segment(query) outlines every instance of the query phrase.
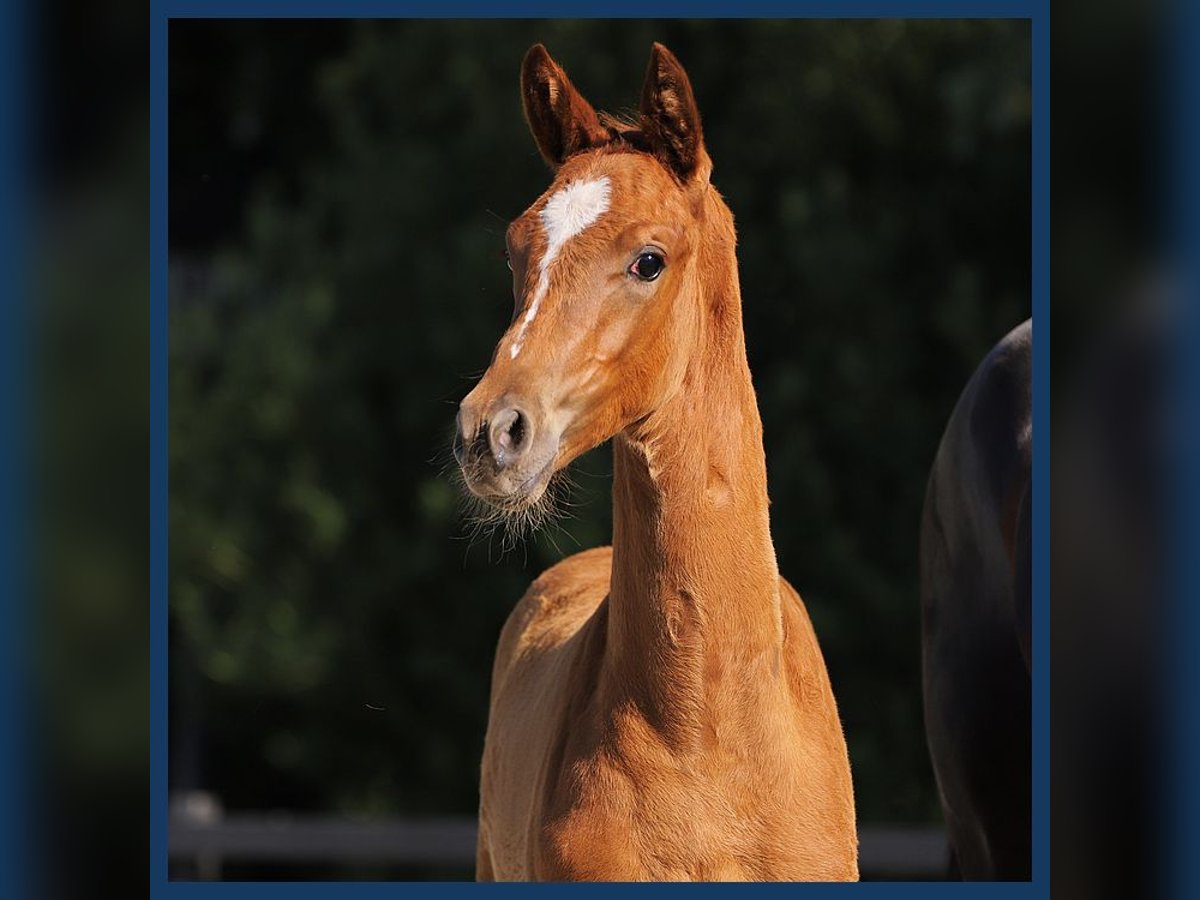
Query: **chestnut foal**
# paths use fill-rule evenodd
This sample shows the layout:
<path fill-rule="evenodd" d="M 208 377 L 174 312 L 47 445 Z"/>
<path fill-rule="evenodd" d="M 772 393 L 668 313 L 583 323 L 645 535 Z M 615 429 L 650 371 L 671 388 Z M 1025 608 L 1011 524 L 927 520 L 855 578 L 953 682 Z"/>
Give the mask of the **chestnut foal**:
<path fill-rule="evenodd" d="M 778 572 L 770 531 L 762 430 L 744 347 L 732 214 L 710 181 L 711 166 L 689 80 L 673 54 L 654 44 L 636 123 L 597 114 L 540 44 L 529 50 L 520 75 L 524 110 L 538 148 L 556 174 L 551 187 L 506 230 L 517 312 L 481 381 L 460 405 L 456 453 L 471 492 L 503 510 L 518 513 L 541 501 L 553 474 L 610 437 L 614 440 L 613 546 L 581 552 L 555 565 L 534 582 L 503 628 L 495 661 L 482 774 L 477 879 L 486 880 L 856 880 L 857 840 L 848 754 L 825 665 L 802 600 Z"/>

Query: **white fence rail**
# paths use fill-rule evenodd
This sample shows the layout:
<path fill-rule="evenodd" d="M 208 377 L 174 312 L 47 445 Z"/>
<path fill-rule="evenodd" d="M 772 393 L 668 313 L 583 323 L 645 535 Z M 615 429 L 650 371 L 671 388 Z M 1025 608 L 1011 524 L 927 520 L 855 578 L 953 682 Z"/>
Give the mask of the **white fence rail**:
<path fill-rule="evenodd" d="M 171 862 L 190 864 L 192 878 L 218 880 L 224 863 L 317 864 L 356 864 L 458 867 L 468 869 L 474 866 L 476 827 L 475 819 L 453 817 L 358 820 L 325 816 L 305 816 L 262 813 L 222 814 L 218 805 L 203 795 L 193 795 L 172 803 L 168 844 Z M 947 869 L 948 851 L 944 833 L 938 828 L 879 825 L 860 828 L 860 870 L 864 877 L 941 879 Z"/>

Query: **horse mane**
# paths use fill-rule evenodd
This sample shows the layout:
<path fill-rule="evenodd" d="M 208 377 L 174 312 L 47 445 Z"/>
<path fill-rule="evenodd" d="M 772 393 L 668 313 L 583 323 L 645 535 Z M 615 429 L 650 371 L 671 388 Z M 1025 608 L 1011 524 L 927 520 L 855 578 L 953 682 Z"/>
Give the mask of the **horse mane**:
<path fill-rule="evenodd" d="M 601 125 L 609 133 L 609 142 L 607 146 L 614 150 L 626 150 L 654 155 L 654 149 L 641 123 L 640 116 L 632 114 L 615 114 L 602 111 L 597 113 Z"/>

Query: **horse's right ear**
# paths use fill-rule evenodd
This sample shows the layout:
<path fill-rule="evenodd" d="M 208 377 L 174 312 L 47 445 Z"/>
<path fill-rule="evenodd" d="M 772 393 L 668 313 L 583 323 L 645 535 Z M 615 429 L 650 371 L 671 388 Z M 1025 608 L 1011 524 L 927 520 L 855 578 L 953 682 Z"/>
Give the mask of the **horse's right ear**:
<path fill-rule="evenodd" d="M 574 87 L 560 66 L 552 58 L 541 43 L 534 45 L 525 55 L 521 72 L 521 92 L 525 116 L 540 153 L 552 169 L 557 169 L 570 155 L 606 142 L 609 136 L 593 108 Z"/>

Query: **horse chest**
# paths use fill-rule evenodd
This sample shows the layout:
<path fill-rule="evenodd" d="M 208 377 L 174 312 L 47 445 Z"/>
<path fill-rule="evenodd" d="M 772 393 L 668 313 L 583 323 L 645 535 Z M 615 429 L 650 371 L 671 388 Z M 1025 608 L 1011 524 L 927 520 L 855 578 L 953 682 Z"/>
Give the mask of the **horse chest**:
<path fill-rule="evenodd" d="M 712 881 L 757 880 L 769 877 L 776 851 L 772 844 L 778 836 L 765 827 L 760 815 L 765 807 L 757 798 L 703 774 L 643 766 L 635 768 L 598 766 L 591 769 L 592 778 L 579 780 L 550 806 L 541 827 L 537 857 L 538 877 L 550 880 L 661 881 Z"/>
<path fill-rule="evenodd" d="M 684 819 L 676 815 L 666 815 L 657 822 L 649 822 L 637 816 L 621 815 L 606 809 L 580 808 L 565 820 L 554 823 L 546 829 L 539 857 L 540 878 L 551 880 L 642 881 L 696 881 L 751 880 L 757 877 L 726 837 L 719 837 L 722 829 L 715 822 Z"/>

